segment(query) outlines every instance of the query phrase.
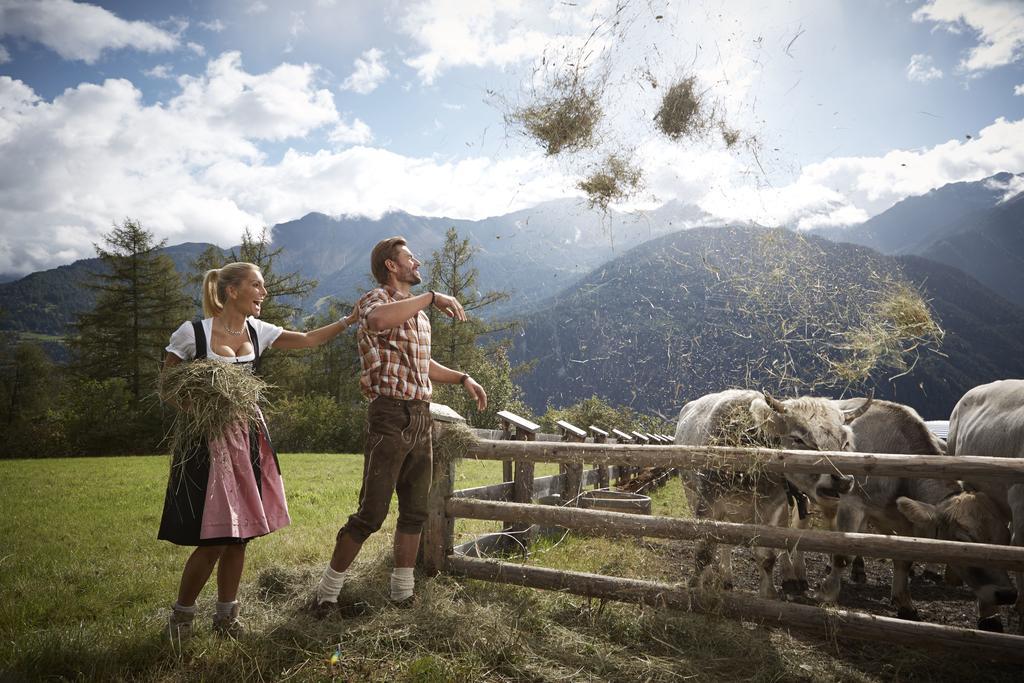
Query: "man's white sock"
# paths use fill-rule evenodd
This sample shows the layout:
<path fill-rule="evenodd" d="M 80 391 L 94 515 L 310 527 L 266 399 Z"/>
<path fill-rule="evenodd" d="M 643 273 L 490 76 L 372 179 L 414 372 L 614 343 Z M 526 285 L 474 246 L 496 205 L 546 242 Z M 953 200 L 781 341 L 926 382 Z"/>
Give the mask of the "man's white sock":
<path fill-rule="evenodd" d="M 337 602 L 340 591 L 347 579 L 347 572 L 338 572 L 334 570 L 328 564 L 316 589 L 316 599 L 319 604 L 328 602 L 333 603 Z"/>
<path fill-rule="evenodd" d="M 410 567 L 408 568 L 399 568 L 397 567 L 393 569 L 390 579 L 391 600 L 396 602 L 404 600 L 412 596 L 414 587 L 414 569 Z"/>

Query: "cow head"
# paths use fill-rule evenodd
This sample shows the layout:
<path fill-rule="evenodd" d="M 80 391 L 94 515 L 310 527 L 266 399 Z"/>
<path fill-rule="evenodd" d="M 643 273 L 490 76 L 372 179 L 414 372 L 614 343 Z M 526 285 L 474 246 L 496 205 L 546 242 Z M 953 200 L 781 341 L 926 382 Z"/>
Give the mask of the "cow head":
<path fill-rule="evenodd" d="M 855 409 L 843 411 L 834 406 L 829 400 L 815 397 L 803 397 L 779 401 L 766 392 L 762 396 L 753 400 L 749 408 L 760 430 L 767 436 L 778 442 L 780 448 L 794 450 L 839 451 L 853 451 L 853 433 L 848 425 L 868 409 L 872 399 L 866 399 L 864 403 Z M 834 474 L 786 474 L 787 478 L 792 484 L 818 502 L 823 498 L 836 498 L 852 489 L 854 481 L 852 475 Z"/>
<path fill-rule="evenodd" d="M 914 526 L 915 535 L 962 542 L 1008 545 L 1010 541 L 1009 527 L 992 498 L 980 491 L 963 490 L 933 505 L 905 497 L 897 498 L 898 509 Z M 1006 570 L 955 564 L 953 567 L 964 581 L 975 593 L 979 606 L 979 629 L 1002 631 L 997 605 L 1014 603 L 1018 596 Z"/>

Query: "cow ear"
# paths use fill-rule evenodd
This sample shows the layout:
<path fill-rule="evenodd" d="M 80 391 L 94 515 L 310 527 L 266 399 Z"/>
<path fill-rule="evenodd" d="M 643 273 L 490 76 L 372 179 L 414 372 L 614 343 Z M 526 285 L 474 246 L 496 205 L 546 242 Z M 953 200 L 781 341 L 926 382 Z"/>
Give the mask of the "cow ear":
<path fill-rule="evenodd" d="M 911 498 L 901 496 L 896 501 L 899 511 L 910 521 L 916 525 L 924 526 L 934 524 L 938 518 L 937 507 Z"/>
<path fill-rule="evenodd" d="M 780 436 L 788 432 L 784 416 L 760 396 L 752 400 L 749 409 L 759 429 L 763 431 L 776 436 Z"/>

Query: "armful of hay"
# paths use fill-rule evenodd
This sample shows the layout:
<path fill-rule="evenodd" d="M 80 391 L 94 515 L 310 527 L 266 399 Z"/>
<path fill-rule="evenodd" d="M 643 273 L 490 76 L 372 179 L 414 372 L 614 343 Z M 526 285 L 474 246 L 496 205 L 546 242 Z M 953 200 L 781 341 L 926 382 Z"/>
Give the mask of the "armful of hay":
<path fill-rule="evenodd" d="M 158 392 L 161 400 L 177 408 L 171 433 L 172 451 L 190 441 L 221 434 L 227 426 L 238 421 L 257 422 L 261 420 L 261 406 L 267 406 L 265 395 L 269 385 L 243 366 L 206 359 L 202 359 L 175 365 L 165 370 L 160 377 Z"/>

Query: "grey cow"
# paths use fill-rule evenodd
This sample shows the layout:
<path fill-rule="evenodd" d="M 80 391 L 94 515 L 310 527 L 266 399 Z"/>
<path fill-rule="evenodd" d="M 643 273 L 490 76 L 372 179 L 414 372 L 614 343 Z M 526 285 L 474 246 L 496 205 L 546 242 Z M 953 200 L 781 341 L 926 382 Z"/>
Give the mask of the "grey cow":
<path fill-rule="evenodd" d="M 707 395 L 686 404 L 681 410 L 674 442 L 685 445 L 722 445 L 723 433 L 737 425 L 751 425 L 745 429 L 756 433 L 746 435 L 752 442 L 786 449 L 852 451 L 852 433 L 848 425 L 868 407 L 870 399 L 854 410 L 842 411 L 823 398 L 804 397 L 780 401 L 758 391 L 734 389 Z M 725 469 L 707 468 L 689 472 L 683 480 L 694 515 L 727 521 L 788 526 L 790 521 L 789 500 L 799 491 L 816 501 L 835 497 L 852 487 L 853 477 L 830 474 L 800 474 L 747 476 L 731 474 Z M 723 563 L 717 556 L 717 544 L 706 540 L 698 543 L 695 582 L 701 584 L 712 578 L 711 573 L 717 568 L 726 587 L 732 584 L 730 557 L 727 553 Z M 772 575 L 776 558 L 776 549 L 753 548 L 761 572 L 760 595 L 767 598 L 778 597 Z M 797 552 L 793 558 L 784 553 L 783 568 L 784 586 L 789 592 L 806 588 L 806 580 L 801 587 L 798 582 L 803 576 L 802 558 Z M 726 436 L 726 442 L 738 443 L 741 435 Z"/>
<path fill-rule="evenodd" d="M 1024 380 L 1011 379 L 993 382 L 973 388 L 962 397 L 951 414 L 948 439 L 949 455 L 973 455 L 1018 458 L 1024 457 Z M 1024 546 L 1024 482 L 982 481 L 964 481 L 964 484 L 987 494 L 993 501 L 1000 519 L 1004 525 L 1009 524 L 1013 546 Z M 1014 599 L 1022 630 L 1024 630 L 1024 573 L 1016 572 L 1018 592 Z M 1001 630 L 1001 622 L 997 613 L 988 617 L 989 625 L 995 630 Z M 969 582 L 969 576 L 961 574 Z"/>
<path fill-rule="evenodd" d="M 991 499 L 983 493 L 965 490 L 959 482 L 946 480 L 868 476 L 858 478 L 852 490 L 841 495 L 838 501 L 825 501 L 823 507 L 824 516 L 833 520 L 833 528 L 843 532 L 860 531 L 868 523 L 881 533 L 989 543 L 1005 542 L 1005 523 L 1000 523 Z M 945 450 L 944 444 L 931 433 L 916 411 L 901 404 L 876 400 L 867 411 L 852 424 L 856 451 L 867 453 L 894 453 L 928 455 L 943 455 Z M 1007 572 L 979 567 L 956 567 L 958 571 L 975 593 L 979 602 L 979 628 L 997 629 L 990 618 L 997 604 L 1016 599 Z M 899 617 L 916 620 L 918 615 L 911 598 L 909 584 L 911 561 L 894 560 L 891 598 Z M 837 553 L 832 558 L 832 571 L 823 583 L 817 597 L 824 601 L 834 601 L 839 597 L 842 577 L 849 558 Z M 840 411 L 861 404 L 860 398 L 833 402 Z"/>

